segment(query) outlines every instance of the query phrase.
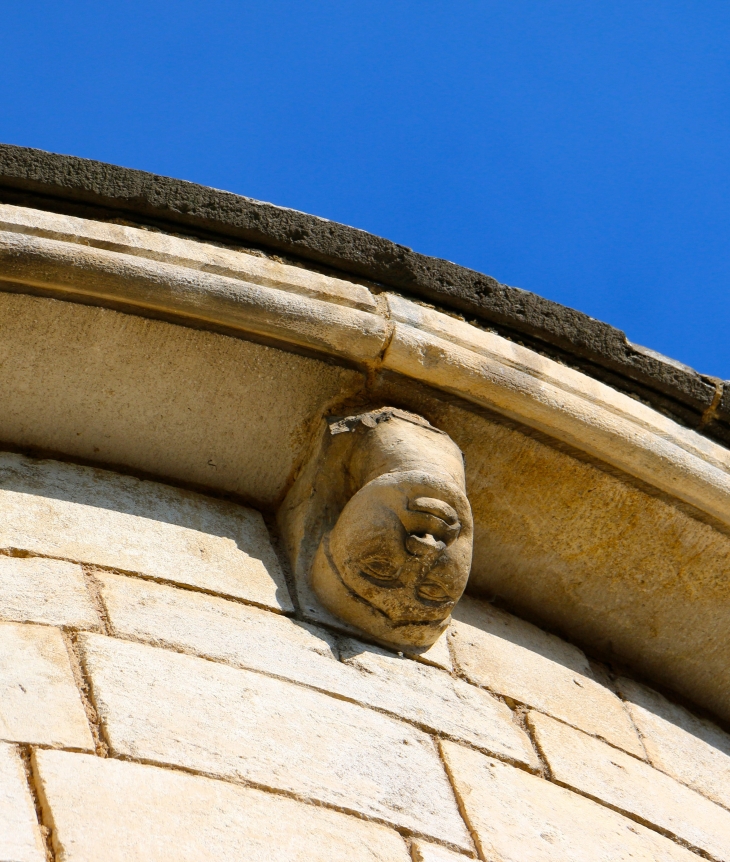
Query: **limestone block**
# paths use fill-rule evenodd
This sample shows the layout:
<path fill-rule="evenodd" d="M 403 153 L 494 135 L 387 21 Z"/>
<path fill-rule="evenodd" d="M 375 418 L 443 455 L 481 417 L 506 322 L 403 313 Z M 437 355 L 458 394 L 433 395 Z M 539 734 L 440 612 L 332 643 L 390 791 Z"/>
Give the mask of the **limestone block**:
<path fill-rule="evenodd" d="M 669 774 L 718 803 L 730 809 L 730 736 L 709 721 L 698 718 L 682 707 L 671 703 L 658 693 L 629 679 L 623 678 L 618 681 L 618 689 L 626 699 L 630 713 L 642 737 L 650 762 L 657 768 Z"/>
<path fill-rule="evenodd" d="M 412 848 L 412 858 L 413 862 L 465 862 L 466 857 L 462 855 L 435 844 L 419 841 L 413 841 Z"/>
<path fill-rule="evenodd" d="M 534 711 L 528 716 L 538 744 L 556 781 L 643 821 L 723 862 L 730 860 L 730 813 L 689 788 L 650 766 L 583 733 Z"/>
<path fill-rule="evenodd" d="M 404 648 L 403 654 L 412 658 L 425 664 L 434 666 L 449 671 L 453 671 L 453 665 L 447 639 L 448 629 L 434 644 L 426 648 L 415 649 Z"/>
<path fill-rule="evenodd" d="M 0 859 L 9 862 L 45 862 L 46 858 L 33 804 L 18 751 L 14 746 L 0 743 Z"/>
<path fill-rule="evenodd" d="M 0 293 L 0 390 L 4 395 L 0 420 L 0 438 L 20 447 L 32 446 L 102 463 L 126 465 L 133 469 L 235 493 L 268 507 L 277 504 L 310 439 L 310 423 L 336 399 L 349 397 L 365 383 L 361 372 L 249 341 L 100 308 L 32 296 Z"/>
<path fill-rule="evenodd" d="M 0 739 L 11 741 L 93 750 L 93 742 L 83 706 L 74 679 L 63 638 L 57 629 L 30 624 L 0 623 Z"/>
<path fill-rule="evenodd" d="M 474 559 L 468 587 L 471 595 L 501 596 L 516 613 L 609 660 L 635 668 L 643 676 L 680 692 L 726 719 L 730 718 L 730 685 L 726 682 L 730 659 L 730 641 L 722 635 L 729 615 L 730 538 L 665 499 L 648 494 L 621 478 L 506 425 L 419 392 L 414 386 L 393 383 L 376 391 L 383 404 L 395 402 L 423 414 L 452 437 L 465 454 L 467 486 L 475 520 Z"/>
<path fill-rule="evenodd" d="M 96 576 L 101 585 L 102 594 L 113 633 L 119 636 L 191 653 L 214 660 L 263 672 L 338 693 L 347 691 L 347 677 L 351 676 L 350 691 L 356 690 L 357 675 L 338 661 L 334 638 L 323 629 L 257 608 L 215 597 L 128 577 L 99 572 Z"/>
<path fill-rule="evenodd" d="M 283 790 L 468 848 L 470 841 L 431 738 L 408 725 L 362 707 L 287 682 L 194 657 L 96 635 L 83 635 L 85 662 L 92 681 L 93 696 L 114 755 L 183 767 L 215 776 L 244 780 Z"/>
<path fill-rule="evenodd" d="M 0 547 L 18 548 L 36 553 L 133 572 L 233 596 L 280 609 L 293 609 L 284 580 L 260 513 L 244 507 L 159 484 L 101 470 L 51 461 L 39 461 L 12 454 L 0 454 Z"/>
<path fill-rule="evenodd" d="M 597 735 L 639 757 L 645 756 L 640 741 L 620 700 L 610 691 L 594 680 L 587 660 L 580 650 L 524 621 L 510 615 L 486 603 L 465 597 L 455 610 L 451 638 L 456 664 L 468 679 L 497 693 L 543 711 L 587 732 Z"/>
<path fill-rule="evenodd" d="M 527 736 L 515 723 L 510 709 L 485 691 L 448 675 L 442 671 L 352 640 L 348 640 L 341 646 L 341 653 L 348 663 L 362 672 L 369 684 L 370 691 L 365 695 L 370 705 L 393 713 L 440 733 L 468 742 L 477 747 L 528 766 L 537 768 L 537 759 Z"/>
<path fill-rule="evenodd" d="M 387 298 L 396 325 L 383 360 L 383 367 L 519 420 L 693 505 L 726 523 L 730 522 L 730 506 L 728 502 L 730 454 L 726 448 L 685 427 L 619 390 L 493 333 L 391 294 Z"/>
<path fill-rule="evenodd" d="M 98 630 L 100 625 L 97 613 L 88 591 L 80 566 L 68 562 L 37 557 L 23 558 L 0 556 L 0 619 L 22 622 L 35 622 L 81 629 Z"/>
<path fill-rule="evenodd" d="M 458 796 L 483 858 L 495 862 L 635 862 L 698 862 L 695 855 L 654 832 L 594 802 L 540 778 L 453 743 L 443 742 L 442 749 Z"/>
<path fill-rule="evenodd" d="M 156 645 L 194 653 L 201 656 L 293 680 L 384 711 L 526 765 L 534 763 L 534 754 L 525 734 L 513 722 L 510 710 L 483 690 L 454 679 L 442 671 L 352 640 L 342 644 L 349 663 L 339 663 L 334 638 L 321 629 L 283 616 L 217 598 L 117 575 L 99 574 L 103 597 L 114 633 Z"/>
<path fill-rule="evenodd" d="M 53 840 L 56 853 L 66 862 L 217 862 L 226 859 L 244 862 L 407 862 L 404 839 L 386 827 L 280 796 L 211 779 L 160 768 L 76 754 L 41 750 L 34 753 L 45 805 L 54 823 Z"/>
<path fill-rule="evenodd" d="M 0 232 L 0 280 L 53 292 L 65 297 L 85 298 L 135 309 L 147 314 L 151 311 L 247 334 L 347 357 L 355 356 L 362 362 L 377 360 L 385 342 L 386 324 L 382 316 L 235 278 L 137 256 L 119 254 L 87 246 L 8 232 Z"/>
<path fill-rule="evenodd" d="M 192 239 L 187 239 L 123 225 L 113 224 L 6 204 L 0 204 L 0 230 L 74 243 L 142 257 L 242 279 L 242 280 L 373 312 L 376 306 L 370 291 L 364 286 L 299 267 Z"/>

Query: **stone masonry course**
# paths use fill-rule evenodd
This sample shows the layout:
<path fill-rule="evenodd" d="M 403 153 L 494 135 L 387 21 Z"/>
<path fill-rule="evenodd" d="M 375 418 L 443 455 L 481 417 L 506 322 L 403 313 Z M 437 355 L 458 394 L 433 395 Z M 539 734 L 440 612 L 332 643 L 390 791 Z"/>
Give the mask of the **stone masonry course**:
<path fill-rule="evenodd" d="M 136 503 L 146 514 L 116 521 L 114 541 L 103 544 L 105 510 L 100 504 L 127 489 L 125 477 L 93 470 L 97 487 L 84 503 L 72 503 L 85 469 L 63 464 L 34 489 L 37 509 L 54 486 L 53 506 L 79 504 L 88 535 L 83 535 L 74 508 L 57 511 L 75 538 L 62 553 L 47 524 L 7 504 L 15 489 L 0 489 L 0 505 L 6 513 L 0 565 L 0 740 L 0 860 L 43 861 L 46 834 L 57 862 L 143 858 L 155 862 L 220 858 L 384 862 L 449 862 L 474 856 L 497 862 L 600 860 L 686 862 L 700 857 L 730 861 L 730 813 L 726 811 L 728 738 L 720 729 L 631 680 L 617 680 L 618 696 L 595 677 L 582 651 L 484 602 L 468 599 L 447 637 L 456 671 L 435 667 L 280 613 L 291 607 L 268 536 L 249 510 L 227 504 L 222 518 L 219 502 L 151 483 Z M 205 582 L 211 563 L 181 546 L 174 532 L 160 541 L 155 522 L 165 511 L 205 537 L 207 530 L 253 523 L 256 545 L 242 531 L 240 541 L 262 568 L 239 568 L 237 592 L 253 605 L 231 599 L 231 581 Z M 190 572 L 182 583 L 166 561 L 163 578 L 154 569 L 167 552 Z M 151 555 L 155 541 L 162 542 L 144 567 L 124 565 L 132 548 Z M 103 742 L 95 757 L 90 721 Z M 69 631 L 78 645 L 79 666 L 70 652 Z"/>

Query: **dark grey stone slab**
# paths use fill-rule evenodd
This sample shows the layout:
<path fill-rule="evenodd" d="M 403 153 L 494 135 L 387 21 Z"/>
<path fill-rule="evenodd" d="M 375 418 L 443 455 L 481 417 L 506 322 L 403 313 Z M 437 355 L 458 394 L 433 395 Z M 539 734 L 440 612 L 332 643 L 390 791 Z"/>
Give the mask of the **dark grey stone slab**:
<path fill-rule="evenodd" d="M 530 292 L 505 285 L 491 277 L 444 260 L 421 255 L 404 246 L 342 224 L 196 184 L 93 161 L 9 145 L 0 145 L 0 200 L 100 219 L 123 219 L 231 244 L 256 247 L 360 278 L 452 310 L 553 357 L 642 400 L 683 423 L 725 443 L 730 443 L 730 395 L 728 391 L 707 422 L 717 390 L 717 380 L 630 342 L 621 330 Z"/>

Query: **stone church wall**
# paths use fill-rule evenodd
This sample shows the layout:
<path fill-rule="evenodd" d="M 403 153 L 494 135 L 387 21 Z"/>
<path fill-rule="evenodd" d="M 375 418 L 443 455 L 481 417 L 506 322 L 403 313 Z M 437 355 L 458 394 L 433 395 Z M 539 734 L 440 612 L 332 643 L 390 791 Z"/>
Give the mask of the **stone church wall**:
<path fill-rule="evenodd" d="M 714 724 L 611 668 L 592 662 L 576 647 L 484 601 L 464 597 L 446 634 L 423 657 L 413 658 L 358 641 L 337 628 L 305 623 L 298 611 L 287 568 L 261 514 L 233 503 L 99 469 L 7 453 L 0 460 L 0 859 L 21 862 L 147 859 L 198 862 L 228 858 L 313 862 L 444 862 L 468 858 L 505 862 L 627 859 L 666 862 L 730 859 L 730 738 Z"/>

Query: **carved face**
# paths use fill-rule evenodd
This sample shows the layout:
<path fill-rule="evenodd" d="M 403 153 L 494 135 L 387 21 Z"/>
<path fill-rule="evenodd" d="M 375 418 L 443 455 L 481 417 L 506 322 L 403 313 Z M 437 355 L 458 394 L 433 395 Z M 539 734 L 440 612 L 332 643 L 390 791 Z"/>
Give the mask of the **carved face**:
<path fill-rule="evenodd" d="M 326 605 L 341 617 L 388 643 L 427 645 L 434 642 L 448 624 L 451 610 L 463 593 L 470 569 L 472 546 L 472 522 L 469 504 L 463 492 L 453 481 L 416 471 L 384 474 L 366 484 L 347 503 L 333 529 L 322 541 L 313 570 L 313 584 L 317 593 Z"/>

